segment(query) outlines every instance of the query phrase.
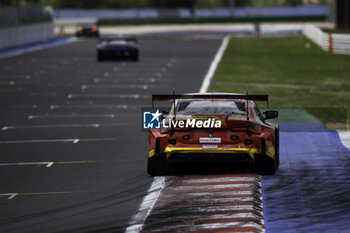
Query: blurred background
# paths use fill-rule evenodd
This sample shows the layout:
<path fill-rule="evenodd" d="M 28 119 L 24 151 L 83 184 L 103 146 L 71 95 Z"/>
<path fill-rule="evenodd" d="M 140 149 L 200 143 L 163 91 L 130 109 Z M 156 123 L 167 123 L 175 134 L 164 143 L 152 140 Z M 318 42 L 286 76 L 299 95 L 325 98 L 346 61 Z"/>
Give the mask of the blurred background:
<path fill-rule="evenodd" d="M 64 0 L 0 0 L 0 30 L 1 36 L 0 49 L 33 42 L 51 39 L 56 35 L 63 36 L 71 35 L 75 33 L 77 25 L 86 24 L 96 24 L 100 26 L 103 33 L 104 27 L 137 25 L 192 24 L 213 24 L 218 23 L 222 24 L 235 23 L 264 22 L 311 22 L 326 23 L 328 28 L 336 28 L 340 30 L 349 29 L 349 1 L 341 0 L 263 0 L 259 1 L 247 0 L 147 0 L 134 0 L 130 1 L 120 0 L 103 0 L 99 1 L 87 0 L 78 0 L 74 1 Z M 20 31 L 27 36 L 21 39 L 11 35 L 16 34 L 16 27 L 20 27 Z M 121 28 L 117 33 L 131 33 L 134 29 Z M 23 30 L 33 31 L 31 33 L 23 33 Z M 109 28 L 105 32 L 116 32 Z M 30 24 L 30 27 L 21 27 Z M 56 33 L 51 32 L 53 27 Z M 34 24 L 42 24 L 40 26 Z"/>

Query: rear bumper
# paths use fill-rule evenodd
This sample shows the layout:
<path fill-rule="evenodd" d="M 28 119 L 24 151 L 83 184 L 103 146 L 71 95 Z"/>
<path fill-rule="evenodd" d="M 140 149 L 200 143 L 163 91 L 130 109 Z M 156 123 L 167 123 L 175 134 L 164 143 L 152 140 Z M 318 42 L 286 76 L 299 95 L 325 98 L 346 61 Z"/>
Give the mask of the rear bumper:
<path fill-rule="evenodd" d="M 226 161 L 236 161 L 236 162 L 240 161 L 245 162 L 254 160 L 255 154 L 262 152 L 257 148 L 227 148 L 229 149 L 218 148 L 215 150 L 205 150 L 201 147 L 182 148 L 170 147 L 166 147 L 164 151 L 166 159 L 169 161 L 189 162 L 192 161 L 217 161 L 221 162 Z"/>
<path fill-rule="evenodd" d="M 92 37 L 96 37 L 100 34 L 97 32 L 78 32 L 77 31 L 76 36 L 81 37 L 79 36 Z"/>
<path fill-rule="evenodd" d="M 235 153 L 231 154 L 227 153 L 223 154 L 198 153 L 188 153 L 184 154 L 178 153 L 173 153 L 168 157 L 167 161 L 171 163 L 172 162 L 196 162 L 215 163 L 229 163 L 234 162 L 236 163 L 243 162 L 245 163 L 254 161 L 250 156 L 249 154 L 241 153 Z"/>
<path fill-rule="evenodd" d="M 132 57 L 137 56 L 138 52 L 137 50 L 128 50 L 112 51 L 105 51 L 99 50 L 98 52 L 100 56 L 103 56 L 107 58 L 122 57 Z"/>

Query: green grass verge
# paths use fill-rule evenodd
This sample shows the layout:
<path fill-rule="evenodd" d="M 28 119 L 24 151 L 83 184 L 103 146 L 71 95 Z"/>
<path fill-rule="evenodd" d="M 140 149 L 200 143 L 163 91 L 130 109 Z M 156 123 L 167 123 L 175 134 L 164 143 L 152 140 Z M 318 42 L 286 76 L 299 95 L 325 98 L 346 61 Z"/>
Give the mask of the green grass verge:
<path fill-rule="evenodd" d="M 99 20 L 98 25 L 101 26 L 114 26 L 135 25 L 146 25 L 179 24 L 193 24 L 216 23 L 233 23 L 256 22 L 294 22 L 317 21 L 324 21 L 326 17 L 319 16 L 317 17 L 256 17 L 234 18 L 168 18 L 146 19 L 105 19 Z"/>
<path fill-rule="evenodd" d="M 331 55 L 323 51 L 303 36 L 292 36 L 294 37 L 272 38 L 232 38 L 215 73 L 213 81 L 209 91 L 232 92 L 244 93 L 248 89 L 250 94 L 270 94 L 270 107 L 281 108 L 307 107 L 307 112 L 315 116 L 326 124 L 335 124 L 340 123 L 345 124 L 345 119 L 349 124 L 350 94 L 350 56 L 344 55 Z"/>

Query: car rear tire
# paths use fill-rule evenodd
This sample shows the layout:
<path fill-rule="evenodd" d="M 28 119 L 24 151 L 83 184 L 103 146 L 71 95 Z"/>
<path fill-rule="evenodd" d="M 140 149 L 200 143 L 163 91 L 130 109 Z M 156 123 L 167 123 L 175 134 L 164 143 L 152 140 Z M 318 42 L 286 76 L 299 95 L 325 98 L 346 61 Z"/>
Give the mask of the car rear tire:
<path fill-rule="evenodd" d="M 276 156 L 276 170 L 278 168 L 280 163 L 279 154 L 274 155 Z"/>
<path fill-rule="evenodd" d="M 278 168 L 280 163 L 279 152 L 279 130 L 280 129 L 276 128 L 275 133 L 276 133 L 275 140 L 275 151 L 276 165 L 276 169 Z"/>
<path fill-rule="evenodd" d="M 139 55 L 137 52 L 136 54 L 132 56 L 132 60 L 137 61 L 139 60 Z"/>
<path fill-rule="evenodd" d="M 105 57 L 98 53 L 97 55 L 97 59 L 98 61 L 102 61 L 105 60 Z"/>
<path fill-rule="evenodd" d="M 148 157 L 147 170 L 149 175 L 154 176 L 159 176 L 166 175 L 168 171 L 168 169 L 167 162 L 165 158 L 160 158 L 153 156 L 155 157 Z"/>
<path fill-rule="evenodd" d="M 275 159 L 263 154 L 259 154 L 255 156 L 255 162 L 254 160 L 255 167 L 255 171 L 257 174 L 264 175 L 271 175 L 275 174 L 276 168 L 277 168 L 276 159 Z"/>

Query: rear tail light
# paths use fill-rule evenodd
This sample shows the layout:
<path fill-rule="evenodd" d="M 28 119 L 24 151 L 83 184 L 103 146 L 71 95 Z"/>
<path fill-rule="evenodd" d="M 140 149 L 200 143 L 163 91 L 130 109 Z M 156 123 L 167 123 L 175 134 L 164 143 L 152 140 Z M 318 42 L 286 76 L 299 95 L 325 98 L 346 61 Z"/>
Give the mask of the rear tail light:
<path fill-rule="evenodd" d="M 261 134 L 262 132 L 262 127 L 258 125 L 254 125 L 256 126 L 252 126 L 248 127 L 248 130 L 255 134 Z"/>
<path fill-rule="evenodd" d="M 96 32 L 98 30 L 94 27 L 92 27 L 91 30 L 91 32 Z"/>
<path fill-rule="evenodd" d="M 132 46 L 131 46 L 126 47 L 130 50 L 135 50 L 136 48 Z"/>
<path fill-rule="evenodd" d="M 79 29 L 78 27 L 78 32 L 82 32 L 83 30 L 83 28 L 81 26 Z"/>

